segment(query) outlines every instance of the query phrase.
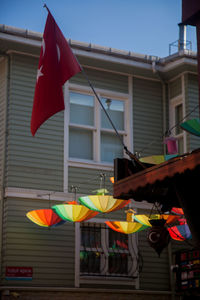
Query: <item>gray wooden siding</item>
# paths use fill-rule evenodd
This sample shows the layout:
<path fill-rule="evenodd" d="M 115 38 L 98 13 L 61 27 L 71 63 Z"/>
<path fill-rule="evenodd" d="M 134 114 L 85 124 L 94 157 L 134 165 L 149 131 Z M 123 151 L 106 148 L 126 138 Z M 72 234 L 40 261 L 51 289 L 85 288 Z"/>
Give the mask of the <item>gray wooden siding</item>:
<path fill-rule="evenodd" d="M 140 156 L 153 155 L 158 155 L 163 153 L 163 141 L 162 137 L 163 133 L 163 111 L 162 90 L 162 86 L 160 82 L 150 81 L 142 79 L 133 78 L 133 128 L 134 152 L 139 152 L 144 149 Z"/>
<path fill-rule="evenodd" d="M 100 176 L 103 172 L 106 176 L 105 183 L 105 187 L 110 193 L 108 194 L 112 194 L 112 185 L 109 178 L 113 176 L 113 172 L 96 169 L 83 168 L 73 167 L 69 167 L 68 172 L 68 184 L 69 192 L 71 192 L 71 186 L 76 186 L 77 188 L 77 193 L 80 194 L 84 194 L 88 195 L 91 194 L 95 194 L 94 191 L 100 188 Z"/>
<path fill-rule="evenodd" d="M 187 120 L 200 117 L 199 116 L 199 107 L 197 107 L 195 111 L 193 111 L 196 106 L 198 106 L 199 102 L 198 103 L 199 99 L 198 82 L 198 78 L 196 75 L 190 74 L 186 74 L 188 75 L 185 75 L 186 98 L 186 115 L 192 112 L 187 118 Z M 187 133 L 187 151 L 191 151 L 200 147 L 200 138 L 191 134 Z"/>
<path fill-rule="evenodd" d="M 169 83 L 169 95 L 170 99 L 171 99 L 177 96 L 182 93 L 181 77 L 178 78 L 173 81 Z"/>
<path fill-rule="evenodd" d="M 4 211 L 4 238 L 3 249 L 4 253 L 2 274 L 4 278 L 5 266 L 29 267 L 33 267 L 33 280 L 28 282 L 28 286 L 52 286 L 73 287 L 74 285 L 75 247 L 75 228 L 73 223 L 67 222 L 62 225 L 52 228 L 47 228 L 41 227 L 33 223 L 26 217 L 26 213 L 34 209 L 49 208 L 49 201 L 23 199 L 17 198 L 10 198 L 5 200 Z M 27 285 L 27 281 L 14 281 L 14 285 Z M 4 279 L 2 284 L 13 285 L 13 281 L 8 281 Z M 57 203 L 55 202 L 51 202 L 51 206 Z"/>
<path fill-rule="evenodd" d="M 141 256 L 142 265 L 142 269 L 139 277 L 140 279 L 140 289 L 149 290 L 161 290 L 170 291 L 170 272 L 168 248 L 164 248 L 159 257 L 155 250 L 148 244 L 147 236 L 149 228 L 148 228 L 138 233 L 138 245 L 139 253 Z M 150 215 L 150 211 L 142 209 L 138 209 L 138 214 L 145 214 Z M 156 211 L 152 211 L 151 213 L 157 213 Z"/>
<path fill-rule="evenodd" d="M 60 112 L 44 123 L 33 138 L 30 131 L 30 124 L 36 77 L 38 59 L 19 55 L 13 55 L 11 59 L 10 82 L 9 109 L 8 141 L 7 162 L 7 186 L 14 187 L 31 188 L 61 191 L 63 190 L 63 157 L 64 113 Z"/>
<path fill-rule="evenodd" d="M 99 71 L 91 69 L 85 69 L 85 73 L 86 73 L 94 88 L 98 88 L 105 89 L 105 90 L 118 92 L 124 93 L 128 93 L 128 77 L 123 75 L 115 74 L 107 72 Z M 70 83 L 73 83 L 82 85 L 90 87 L 87 81 L 82 73 L 79 73 L 70 79 Z"/>
<path fill-rule="evenodd" d="M 5 144 L 6 124 L 6 117 L 7 109 L 6 105 L 7 101 L 6 96 L 7 98 L 7 60 L 8 59 L 4 58 L 0 61 L 0 191 L 3 189 L 4 177 L 5 154 L 5 149 L 6 145 Z"/>
<path fill-rule="evenodd" d="M 147 290 L 163 290 L 167 291 L 170 290 L 170 278 L 169 267 L 168 250 L 166 247 L 161 254 L 159 258 L 158 255 L 153 248 L 150 247 L 147 240 L 147 230 L 142 231 L 138 233 L 138 240 L 140 253 L 142 257 L 143 263 L 142 271 L 140 274 L 140 289 Z"/>

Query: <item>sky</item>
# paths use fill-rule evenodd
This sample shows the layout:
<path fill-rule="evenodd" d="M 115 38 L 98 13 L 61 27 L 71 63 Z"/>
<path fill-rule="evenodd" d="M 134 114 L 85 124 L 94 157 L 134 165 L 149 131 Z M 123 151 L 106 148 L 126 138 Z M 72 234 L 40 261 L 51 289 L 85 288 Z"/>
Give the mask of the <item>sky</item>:
<path fill-rule="evenodd" d="M 45 0 L 0 0 L 0 24 L 3 24 L 33 31 L 43 33 L 47 15 L 47 11 L 43 6 L 46 4 L 54 17 L 65 37 L 74 40 L 122 50 L 132 51 L 137 53 L 164 57 L 169 55 L 169 45 L 179 39 L 179 28 L 178 24 L 181 22 L 182 12 L 182 0 Z M 191 41 L 192 45 L 192 50 L 196 51 L 196 36 L 194 27 L 188 25 L 187 30 L 187 40 Z M 170 46 L 171 53 L 177 52 L 177 46 Z"/>

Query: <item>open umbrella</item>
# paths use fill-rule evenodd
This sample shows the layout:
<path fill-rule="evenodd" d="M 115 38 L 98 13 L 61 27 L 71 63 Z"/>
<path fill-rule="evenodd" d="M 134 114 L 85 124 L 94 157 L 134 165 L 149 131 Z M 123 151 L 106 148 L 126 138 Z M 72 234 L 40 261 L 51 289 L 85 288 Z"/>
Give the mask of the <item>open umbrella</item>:
<path fill-rule="evenodd" d="M 114 198 L 110 195 L 91 195 L 82 197 L 78 198 L 79 202 L 88 208 L 94 211 L 100 212 L 102 213 L 106 213 L 121 209 L 122 208 L 126 206 L 126 205 L 130 203 L 130 200 L 126 200 L 116 199 Z"/>
<path fill-rule="evenodd" d="M 195 118 L 195 119 L 188 120 L 180 124 L 180 127 L 184 130 L 194 135 L 199 136 L 200 136 L 200 120 L 199 118 Z"/>
<path fill-rule="evenodd" d="M 191 239 L 192 237 L 189 227 L 187 224 L 181 224 L 183 225 L 179 225 L 168 228 L 169 233 L 172 239 L 179 241 L 184 241 L 188 239 Z"/>
<path fill-rule="evenodd" d="M 38 210 L 33 210 L 27 213 L 26 215 L 31 221 L 40 226 L 45 227 L 51 227 L 60 225 L 66 222 L 58 216 L 52 209 L 40 209 Z"/>
<path fill-rule="evenodd" d="M 112 230 L 126 234 L 129 234 L 141 231 L 147 228 L 148 227 L 137 222 L 118 221 L 107 221 L 105 222 Z"/>
<path fill-rule="evenodd" d="M 134 210 L 130 209 L 124 212 L 126 212 L 126 221 L 106 221 L 105 223 L 113 230 L 121 233 L 128 234 L 129 234 L 141 231 L 147 228 L 149 226 L 146 226 L 137 222 L 134 222 L 133 220 L 133 216 L 135 212 Z"/>
<path fill-rule="evenodd" d="M 97 212 L 95 212 L 82 205 L 76 204 L 71 204 L 65 203 L 63 204 L 54 205 L 52 208 L 59 217 L 65 221 L 78 222 L 84 221 L 90 219 L 94 217 L 99 213 Z"/>
<path fill-rule="evenodd" d="M 152 220 L 157 220 L 162 219 L 166 221 L 165 224 L 170 224 L 175 222 L 179 220 L 180 218 L 181 217 L 177 215 L 161 214 L 154 214 L 150 216 L 144 214 L 144 215 L 137 214 L 139 215 L 134 215 L 134 220 L 135 220 L 140 223 L 147 226 L 152 226 L 151 221 Z"/>

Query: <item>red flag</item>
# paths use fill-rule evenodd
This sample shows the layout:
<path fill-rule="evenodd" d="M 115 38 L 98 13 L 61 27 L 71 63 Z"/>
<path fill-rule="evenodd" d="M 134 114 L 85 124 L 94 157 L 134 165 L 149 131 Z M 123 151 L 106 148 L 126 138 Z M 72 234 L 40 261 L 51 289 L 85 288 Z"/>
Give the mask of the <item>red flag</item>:
<path fill-rule="evenodd" d="M 35 92 L 33 105 L 31 123 L 31 132 L 33 136 L 34 136 L 38 128 L 49 118 L 53 115 L 60 111 L 65 109 L 64 102 L 62 87 L 65 82 L 77 73 L 81 71 L 81 68 L 71 50 L 64 36 L 59 28 L 50 12 L 49 11 L 45 27 L 39 61 L 37 76 L 37 80 L 35 88 Z"/>

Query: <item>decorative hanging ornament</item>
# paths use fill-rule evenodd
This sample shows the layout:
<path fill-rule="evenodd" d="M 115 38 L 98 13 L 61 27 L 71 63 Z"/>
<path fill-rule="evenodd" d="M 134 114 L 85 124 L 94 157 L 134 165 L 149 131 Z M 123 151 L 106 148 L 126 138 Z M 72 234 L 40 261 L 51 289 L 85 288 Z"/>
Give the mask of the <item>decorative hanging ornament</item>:
<path fill-rule="evenodd" d="M 174 137 L 166 137 L 164 140 L 164 142 L 167 146 L 168 154 L 177 154 L 178 152 L 177 139 Z"/>
<path fill-rule="evenodd" d="M 62 224 L 66 222 L 58 216 L 52 209 L 40 209 L 38 210 L 33 210 L 27 213 L 26 215 L 31 221 L 40 226 L 45 227 L 54 227 Z"/>
<path fill-rule="evenodd" d="M 159 256 L 165 247 L 169 244 L 170 238 L 169 232 L 168 231 L 165 226 L 166 221 L 162 219 L 159 219 L 155 220 L 151 220 L 150 222 L 152 226 L 148 232 L 147 237 L 147 239 L 150 245 L 156 252 Z"/>
<path fill-rule="evenodd" d="M 135 212 L 131 209 L 130 209 L 126 211 L 125 211 L 127 215 L 126 217 L 126 221 L 108 221 L 104 222 L 113 230 L 122 233 L 126 234 L 130 234 L 141 231 L 147 228 L 147 226 L 141 224 L 133 221 L 133 216 Z"/>
<path fill-rule="evenodd" d="M 195 118 L 195 119 L 188 120 L 180 124 L 180 127 L 184 130 L 194 135 L 199 136 L 200 136 L 200 120 L 199 118 Z"/>
<path fill-rule="evenodd" d="M 62 204 L 54 205 L 52 208 L 58 216 L 62 219 L 66 221 L 77 222 L 81 222 L 90 219 L 94 217 L 99 213 L 97 212 L 95 212 L 82 205 L 76 204 L 69 204 L 66 203 Z"/>
<path fill-rule="evenodd" d="M 77 200 L 79 200 L 79 202 L 91 210 L 103 213 L 108 213 L 113 211 L 118 210 L 124 207 L 130 203 L 130 200 L 126 200 L 116 199 L 114 198 L 110 195 L 90 195 L 88 196 L 81 197 Z"/>
<path fill-rule="evenodd" d="M 168 228 L 169 233 L 172 239 L 176 240 L 177 241 L 184 241 L 188 239 L 191 239 L 192 237 L 189 227 L 187 224 L 181 224 L 183 225 L 179 225 Z"/>

